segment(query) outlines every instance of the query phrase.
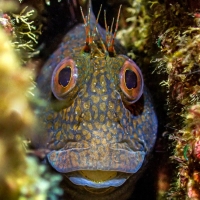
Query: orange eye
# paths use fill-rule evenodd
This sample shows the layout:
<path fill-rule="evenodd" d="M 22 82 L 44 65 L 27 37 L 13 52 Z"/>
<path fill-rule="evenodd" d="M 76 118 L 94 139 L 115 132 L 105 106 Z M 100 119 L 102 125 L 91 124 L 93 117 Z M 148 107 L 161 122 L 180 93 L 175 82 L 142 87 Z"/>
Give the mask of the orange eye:
<path fill-rule="evenodd" d="M 124 100 L 129 104 L 136 102 L 141 96 L 143 92 L 143 77 L 141 72 L 139 68 L 132 60 L 129 59 L 125 61 L 125 62 L 121 69 L 119 76 L 120 78 L 120 87 L 122 91 L 125 96 Z"/>
<path fill-rule="evenodd" d="M 69 58 L 66 58 L 60 62 L 56 67 L 53 72 L 51 83 L 51 88 L 54 95 L 57 99 L 61 100 L 65 98 L 66 94 L 67 94 L 75 87 L 77 80 L 78 74 L 78 70 L 73 60 Z"/>

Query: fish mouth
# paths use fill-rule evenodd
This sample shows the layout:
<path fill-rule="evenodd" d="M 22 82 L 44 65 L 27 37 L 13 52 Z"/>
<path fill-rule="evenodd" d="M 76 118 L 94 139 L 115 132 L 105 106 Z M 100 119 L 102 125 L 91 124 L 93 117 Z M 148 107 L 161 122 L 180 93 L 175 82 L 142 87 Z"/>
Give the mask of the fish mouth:
<path fill-rule="evenodd" d="M 83 148 L 75 148 L 55 150 L 52 151 L 47 154 L 47 157 L 50 164 L 55 170 L 61 173 L 69 173 L 75 171 L 86 170 L 90 170 L 94 171 L 98 170 L 103 171 L 115 171 L 127 173 L 131 173 L 132 174 L 137 172 L 141 167 L 144 161 L 146 153 L 145 151 L 136 151 L 116 148 L 118 149 L 113 148 L 113 145 L 107 145 L 105 146 L 101 145 L 99 146 Z"/>
<path fill-rule="evenodd" d="M 139 151 L 135 151 L 131 149 L 117 148 L 115 144 L 100 145 L 92 146 L 87 146 L 78 148 L 76 143 L 73 148 L 71 144 L 69 149 L 64 148 L 59 150 L 53 150 L 47 154 L 47 158 L 51 166 L 57 171 L 61 173 L 71 173 L 71 172 L 87 170 L 94 171 L 111 171 L 128 173 L 133 174 L 139 170 L 143 164 L 146 152 L 141 150 Z"/>
<path fill-rule="evenodd" d="M 65 148 L 58 150 L 54 150 L 48 153 L 47 156 L 49 162 L 52 167 L 57 171 L 64 174 L 66 178 L 75 185 L 82 186 L 87 190 L 91 192 L 98 190 L 105 190 L 109 188 L 118 187 L 124 184 L 129 177 L 134 174 L 142 167 L 146 153 L 145 151 L 136 151 L 130 148 L 125 144 L 114 143 L 105 145 L 100 145 L 90 146 L 85 145 L 80 147 L 80 144 L 76 143 L 69 143 Z"/>
<path fill-rule="evenodd" d="M 104 189 L 112 187 L 118 187 L 125 183 L 125 182 L 131 175 L 132 174 L 118 172 L 114 171 L 110 171 L 92 170 L 79 170 L 81 171 L 77 171 L 70 173 L 65 174 L 65 175 L 73 184 L 81 186 L 86 186 L 85 189 L 91 192 L 95 192 L 96 190 L 94 189 Z"/>

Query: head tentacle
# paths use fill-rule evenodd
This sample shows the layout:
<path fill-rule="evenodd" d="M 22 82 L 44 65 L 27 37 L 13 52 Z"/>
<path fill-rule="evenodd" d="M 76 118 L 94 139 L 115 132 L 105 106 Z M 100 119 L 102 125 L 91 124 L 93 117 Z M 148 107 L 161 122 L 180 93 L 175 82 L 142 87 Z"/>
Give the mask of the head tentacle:
<path fill-rule="evenodd" d="M 116 54 L 114 47 L 114 43 L 116 36 L 118 28 L 120 14 L 122 5 L 120 5 L 117 17 L 117 20 L 116 20 L 114 33 L 112 33 L 113 31 L 114 21 L 115 23 L 114 17 L 113 19 L 110 28 L 107 24 L 106 17 L 106 10 L 104 10 L 104 18 L 106 33 L 106 43 L 105 45 L 101 37 L 99 37 L 103 52 L 106 55 L 115 56 Z M 99 36 L 98 27 L 97 29 L 98 22 L 102 7 L 102 5 L 101 5 L 98 13 L 94 27 L 92 31 L 91 30 L 90 24 L 91 10 L 89 6 L 88 12 L 88 16 L 84 16 L 83 11 L 81 6 L 80 8 L 81 12 L 84 23 L 86 35 L 86 42 L 83 50 L 85 51 L 83 52 L 90 52 L 91 50 L 91 46 L 95 46 L 93 44 L 95 36 L 97 33 Z"/>

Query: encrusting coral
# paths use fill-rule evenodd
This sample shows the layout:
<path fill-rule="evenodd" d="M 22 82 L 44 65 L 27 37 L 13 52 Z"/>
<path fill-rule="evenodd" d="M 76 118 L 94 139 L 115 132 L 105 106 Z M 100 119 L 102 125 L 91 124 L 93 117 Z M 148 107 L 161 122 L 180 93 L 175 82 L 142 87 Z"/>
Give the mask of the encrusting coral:
<path fill-rule="evenodd" d="M 157 69 L 168 74 L 168 79 L 163 81 L 161 84 L 167 87 L 168 93 L 167 106 L 168 104 L 168 114 L 171 121 L 170 125 L 174 130 L 170 137 L 174 143 L 174 147 L 173 154 L 171 158 L 178 163 L 177 174 L 177 179 L 173 185 L 168 195 L 168 199 L 175 199 L 179 198 L 184 199 L 200 199 L 200 192 L 199 188 L 200 184 L 199 180 L 200 176 L 199 159 L 197 155 L 199 154 L 199 139 L 198 132 L 200 131 L 199 126 L 200 117 L 199 113 L 200 87 L 199 73 L 200 71 L 200 59 L 199 55 L 200 51 L 199 47 L 200 37 L 200 30 L 198 12 L 197 13 L 198 8 L 192 10 L 188 4 L 189 1 L 184 1 L 180 3 L 179 1 L 166 1 L 165 4 L 155 3 L 152 7 L 155 13 L 153 21 L 154 27 L 154 32 L 158 38 L 157 39 L 157 44 L 160 49 L 160 55 L 157 66 Z"/>

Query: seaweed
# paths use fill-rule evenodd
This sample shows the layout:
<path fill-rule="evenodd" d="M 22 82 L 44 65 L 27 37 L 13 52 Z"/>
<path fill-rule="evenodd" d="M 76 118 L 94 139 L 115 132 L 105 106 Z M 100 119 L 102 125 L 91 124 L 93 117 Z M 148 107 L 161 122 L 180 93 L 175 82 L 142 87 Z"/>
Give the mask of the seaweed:
<path fill-rule="evenodd" d="M 198 110 L 199 105 L 200 89 L 199 74 L 200 70 L 199 61 L 199 46 L 200 34 L 199 19 L 196 14 L 196 10 L 192 10 L 188 2 L 190 1 L 166 1 L 162 5 L 158 2 L 154 1 L 152 7 L 154 14 L 152 21 L 153 23 L 152 29 L 153 35 L 152 39 L 157 41 L 158 52 L 154 58 L 156 62 L 156 71 L 167 74 L 167 79 L 162 81 L 160 84 L 167 88 L 167 104 L 169 120 L 169 125 L 174 130 L 169 137 L 171 140 L 173 147 L 173 152 L 171 158 L 177 165 L 177 172 L 175 182 L 169 191 L 167 199 L 200 199 L 199 182 L 198 178 L 199 170 L 197 152 L 195 154 L 195 149 L 198 149 L 198 136 L 194 134 L 194 130 L 198 132 L 199 116 L 193 113 L 193 118 L 190 113 L 194 110 Z"/>
<path fill-rule="evenodd" d="M 133 59 L 135 53 L 141 50 L 148 53 L 144 55 L 151 60 L 151 66 L 154 66 L 154 74 L 161 77 L 160 85 L 166 90 L 166 111 L 168 115 L 168 119 L 166 125 L 169 138 L 168 147 L 172 150 L 170 160 L 177 165 L 171 186 L 165 199 L 200 199 L 200 170 L 199 166 L 200 152 L 200 134 L 199 124 L 200 120 L 200 83 L 199 79 L 200 67 L 200 45 L 200 5 L 198 1 L 189 1 L 170 0 L 160 1 L 156 0 L 147 2 L 139 1 L 134 1 L 130 10 L 134 16 L 131 17 L 132 23 L 129 28 L 120 32 L 128 35 L 126 37 L 119 35 L 120 39 L 128 47 L 128 43 L 132 42 Z M 144 34 L 138 34 L 140 30 L 144 30 Z M 139 48 L 137 45 L 137 40 L 139 43 Z"/>

